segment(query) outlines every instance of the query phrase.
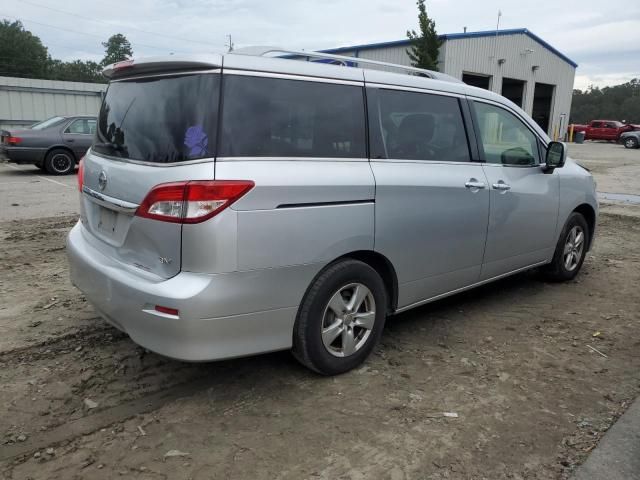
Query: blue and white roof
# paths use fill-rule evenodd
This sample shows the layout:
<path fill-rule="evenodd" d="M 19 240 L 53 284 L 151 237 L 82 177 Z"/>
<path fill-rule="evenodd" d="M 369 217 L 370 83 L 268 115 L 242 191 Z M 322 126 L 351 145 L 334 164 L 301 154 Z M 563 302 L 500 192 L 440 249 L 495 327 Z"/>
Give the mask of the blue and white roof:
<path fill-rule="evenodd" d="M 543 47 L 560 58 L 573 67 L 577 69 L 578 64 L 532 32 L 525 28 L 512 29 L 458 33 L 440 35 L 439 38 L 444 41 L 473 38 L 501 36 L 517 35 L 522 34 L 526 35 L 538 43 Z M 326 53 L 338 54 L 348 52 L 394 47 L 411 46 L 411 41 L 407 39 L 401 40 L 384 42 L 351 46 L 321 50 L 321 52 Z"/>

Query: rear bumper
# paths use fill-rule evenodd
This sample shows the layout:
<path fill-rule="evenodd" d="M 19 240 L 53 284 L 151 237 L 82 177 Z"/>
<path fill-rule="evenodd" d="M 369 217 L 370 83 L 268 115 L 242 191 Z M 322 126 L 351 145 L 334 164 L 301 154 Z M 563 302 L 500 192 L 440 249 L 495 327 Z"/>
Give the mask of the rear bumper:
<path fill-rule="evenodd" d="M 8 158 L 10 162 L 16 163 L 33 164 L 37 163 L 43 160 L 45 150 L 26 147 L 13 147 L 1 146 L 0 151 L 4 156 Z"/>
<path fill-rule="evenodd" d="M 72 281 L 86 296 L 88 300 L 107 321 L 128 334 L 139 345 L 164 356 L 189 361 L 204 361 L 235 357 L 290 348 L 297 307 L 306 288 L 320 266 L 304 266 L 220 274 L 207 274 L 183 272 L 169 279 L 133 272 L 131 268 L 103 255 L 94 245 L 95 241 L 80 222 L 71 231 L 66 241 Z M 154 311 L 156 305 L 178 309 L 179 317 Z"/>

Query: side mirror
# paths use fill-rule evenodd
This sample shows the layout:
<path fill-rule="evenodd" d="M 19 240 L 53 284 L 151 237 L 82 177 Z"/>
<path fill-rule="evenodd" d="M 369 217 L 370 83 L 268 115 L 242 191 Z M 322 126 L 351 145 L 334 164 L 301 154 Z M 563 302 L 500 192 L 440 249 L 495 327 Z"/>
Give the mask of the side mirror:
<path fill-rule="evenodd" d="M 564 143 L 553 141 L 548 144 L 546 159 L 546 167 L 548 170 L 552 170 L 556 168 L 560 168 L 564 166 L 566 159 L 566 148 Z"/>

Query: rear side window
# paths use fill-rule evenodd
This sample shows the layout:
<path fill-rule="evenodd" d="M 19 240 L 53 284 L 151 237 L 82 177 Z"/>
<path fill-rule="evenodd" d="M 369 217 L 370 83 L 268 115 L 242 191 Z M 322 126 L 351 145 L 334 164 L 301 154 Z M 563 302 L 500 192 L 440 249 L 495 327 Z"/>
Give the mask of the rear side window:
<path fill-rule="evenodd" d="M 369 120 L 371 140 L 371 158 L 466 162 L 470 161 L 469 147 L 459 102 L 457 98 L 431 94 L 381 89 L 369 89 Z"/>
<path fill-rule="evenodd" d="M 92 150 L 107 155 L 135 160 L 158 163 L 182 162 L 215 156 L 216 135 L 220 78 L 219 74 L 194 74 L 192 75 L 155 77 L 118 81 L 110 84 L 99 114 L 97 132 Z"/>
<path fill-rule="evenodd" d="M 88 135 L 95 134 L 96 124 L 96 120 L 86 119 L 78 119 L 73 122 L 65 129 L 64 133 L 77 134 L 83 134 Z"/>
<path fill-rule="evenodd" d="M 362 87 L 355 86 L 293 80 L 233 75 L 229 75 L 224 78 L 222 125 L 222 135 L 219 156 L 259 157 L 314 157 L 337 158 L 366 158 L 364 104 Z"/>

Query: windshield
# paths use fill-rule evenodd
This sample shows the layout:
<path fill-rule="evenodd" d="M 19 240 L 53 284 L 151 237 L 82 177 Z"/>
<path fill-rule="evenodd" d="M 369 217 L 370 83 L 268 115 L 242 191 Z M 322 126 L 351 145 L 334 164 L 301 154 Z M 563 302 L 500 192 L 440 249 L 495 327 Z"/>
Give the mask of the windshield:
<path fill-rule="evenodd" d="M 98 126 L 92 150 L 105 155 L 149 162 L 165 163 L 186 161 L 214 156 L 217 122 L 218 99 L 220 79 L 218 74 L 192 74 L 192 75 L 158 77 L 118 81 L 111 83 L 106 94 L 98 119 Z"/>
<path fill-rule="evenodd" d="M 42 130 L 51 127 L 55 126 L 64 122 L 66 119 L 63 117 L 56 116 L 58 117 L 53 117 L 43 121 L 33 124 L 30 128 L 33 130 Z"/>

